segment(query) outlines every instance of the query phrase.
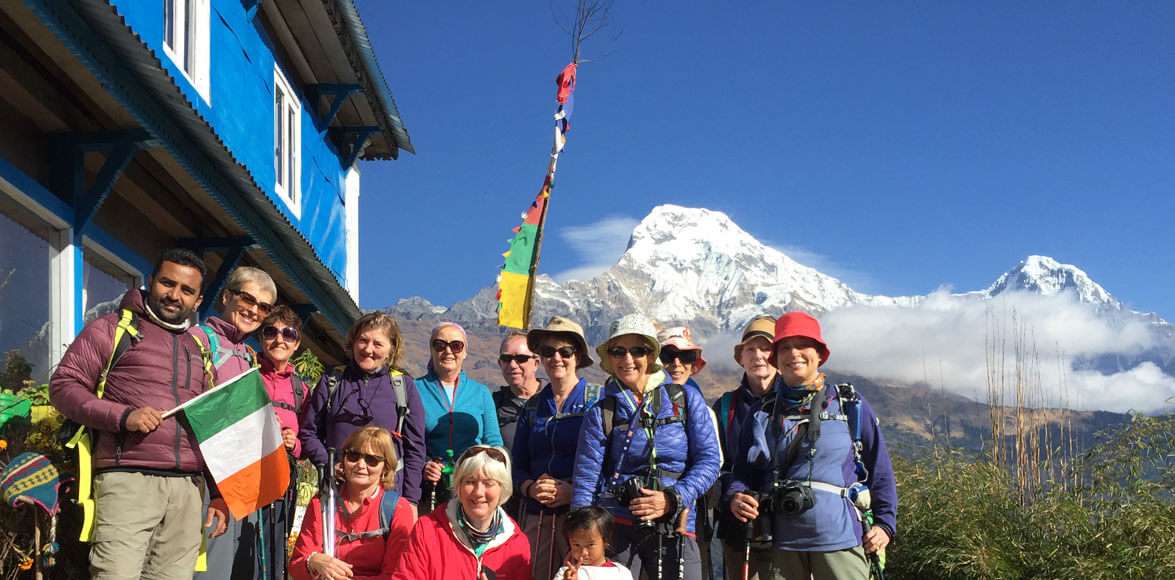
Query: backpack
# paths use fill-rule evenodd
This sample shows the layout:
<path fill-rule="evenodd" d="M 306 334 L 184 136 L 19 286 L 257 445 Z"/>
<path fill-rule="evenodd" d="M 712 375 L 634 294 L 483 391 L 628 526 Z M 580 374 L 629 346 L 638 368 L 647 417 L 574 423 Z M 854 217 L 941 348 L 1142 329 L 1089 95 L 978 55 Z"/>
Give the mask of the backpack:
<path fill-rule="evenodd" d="M 647 425 L 654 428 L 673 423 L 680 422 L 686 427 L 688 413 L 684 411 L 686 407 L 684 386 L 677 384 L 672 383 L 659 386 L 646 396 L 656 396 L 653 400 L 653 417 L 659 416 L 662 408 L 662 398 L 657 391 L 664 388 L 668 393 L 674 412 L 672 417 L 661 419 L 656 419 Z M 598 404 L 601 409 L 604 439 L 609 439 L 614 427 L 614 419 L 616 408 L 616 397 L 603 397 Z M 621 425 L 628 424 L 625 420 Z M 642 418 L 642 422 L 647 422 Z"/>
<path fill-rule="evenodd" d="M 292 391 L 294 402 L 292 406 L 287 403 L 279 401 L 272 401 L 272 404 L 276 407 L 291 411 L 296 414 L 300 413 L 304 402 L 306 389 L 305 384 L 299 374 L 295 371 L 290 375 L 292 386 Z"/>
<path fill-rule="evenodd" d="M 407 388 L 404 373 L 398 370 L 389 368 L 388 372 L 396 402 L 397 422 L 395 430 L 390 433 L 396 440 L 402 440 L 403 427 L 410 412 L 408 404 Z M 343 368 L 339 367 L 326 374 L 327 392 L 326 412 L 324 415 L 324 419 L 332 414 L 333 410 L 331 406 L 336 391 L 342 379 Z M 397 471 L 403 470 L 404 461 L 397 461 Z"/>
<path fill-rule="evenodd" d="M 352 533 L 336 531 L 337 540 L 339 543 L 359 541 L 370 538 L 380 537 L 387 538 L 391 530 L 391 525 L 400 496 L 395 490 L 384 490 L 380 501 L 379 514 L 379 527 L 373 530 Z"/>
<path fill-rule="evenodd" d="M 224 356 L 221 356 L 220 344 L 218 335 L 211 327 L 206 324 L 197 325 L 208 338 L 209 344 L 209 349 L 212 354 L 213 365 L 218 368 L 232 356 L 237 352 L 230 350 L 226 350 Z M 258 368 L 260 362 L 255 350 L 247 344 L 242 343 L 245 349 L 245 358 L 249 365 L 254 368 Z"/>

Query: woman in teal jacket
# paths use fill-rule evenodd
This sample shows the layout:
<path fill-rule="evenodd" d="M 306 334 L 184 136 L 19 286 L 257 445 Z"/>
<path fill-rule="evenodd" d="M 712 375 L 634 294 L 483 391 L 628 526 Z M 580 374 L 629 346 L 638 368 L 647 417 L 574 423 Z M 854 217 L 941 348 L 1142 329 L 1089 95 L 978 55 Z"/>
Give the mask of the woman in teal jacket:
<path fill-rule="evenodd" d="M 469 447 L 476 444 L 501 447 L 503 443 L 492 395 L 486 386 L 468 377 L 461 368 L 466 356 L 467 334 L 461 326 L 452 322 L 442 322 L 433 329 L 430 340 L 430 359 L 428 373 L 415 381 L 424 407 L 427 454 L 429 459 L 425 466 L 422 492 L 425 509 L 420 513 L 426 513 L 450 498 L 451 487 L 448 478 L 455 460 Z"/>

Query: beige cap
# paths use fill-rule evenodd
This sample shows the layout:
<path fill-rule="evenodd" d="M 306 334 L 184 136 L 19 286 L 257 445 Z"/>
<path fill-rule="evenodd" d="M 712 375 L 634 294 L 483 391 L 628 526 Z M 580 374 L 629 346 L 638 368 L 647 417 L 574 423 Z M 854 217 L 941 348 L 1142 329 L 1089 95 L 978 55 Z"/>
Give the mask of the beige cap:
<path fill-rule="evenodd" d="M 652 374 L 662 369 L 658 356 L 660 351 L 660 345 L 656 338 L 656 327 L 653 320 L 641 314 L 628 314 L 610 324 L 608 338 L 595 349 L 601 358 L 600 364 L 603 369 L 610 374 L 614 373 L 609 356 L 607 352 L 613 340 L 624 335 L 638 335 L 651 350 L 647 373 Z"/>
<path fill-rule="evenodd" d="M 761 337 L 766 339 L 770 343 L 774 341 L 775 318 L 768 315 L 760 315 L 753 318 L 746 326 L 743 331 L 740 342 L 734 346 L 734 359 L 737 364 L 741 365 L 741 353 L 743 348 L 750 339 L 757 337 Z"/>
<path fill-rule="evenodd" d="M 590 355 L 590 351 L 582 327 L 577 323 L 567 318 L 559 316 L 552 316 L 544 328 L 530 330 L 527 334 L 527 346 L 533 352 L 537 353 L 539 348 L 545 339 L 557 336 L 571 340 L 576 345 L 576 368 L 583 368 L 591 366 L 594 362 Z"/>

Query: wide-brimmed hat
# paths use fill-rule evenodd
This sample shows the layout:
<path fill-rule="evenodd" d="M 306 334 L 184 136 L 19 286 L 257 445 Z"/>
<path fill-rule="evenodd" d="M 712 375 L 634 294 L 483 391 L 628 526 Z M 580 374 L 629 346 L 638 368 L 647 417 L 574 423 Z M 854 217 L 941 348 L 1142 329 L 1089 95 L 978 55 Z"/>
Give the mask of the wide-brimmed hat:
<path fill-rule="evenodd" d="M 679 351 L 697 351 L 698 354 L 692 366 L 692 373 L 700 372 L 705 366 L 706 362 L 702 356 L 702 347 L 693 342 L 691 330 L 686 326 L 678 326 L 662 329 L 658 334 L 658 339 L 661 345 L 663 352 L 666 347 L 672 347 Z"/>
<path fill-rule="evenodd" d="M 822 365 L 826 363 L 830 356 L 830 351 L 822 336 L 819 322 L 811 316 L 803 312 L 789 312 L 780 317 L 775 324 L 773 342 L 773 347 L 783 340 L 790 337 L 801 337 L 811 339 L 817 343 L 817 350 L 820 355 Z"/>
<path fill-rule="evenodd" d="M 736 363 L 741 365 L 741 353 L 746 344 L 752 339 L 756 337 L 761 337 L 766 339 L 770 344 L 774 344 L 774 331 L 776 320 L 774 317 L 767 315 L 761 315 L 755 317 L 749 321 L 742 332 L 740 342 L 734 345 L 734 358 Z"/>
<path fill-rule="evenodd" d="M 545 339 L 557 337 L 569 340 L 576 346 L 576 368 L 583 368 L 591 366 L 594 362 L 590 355 L 590 351 L 582 327 L 577 323 L 569 319 L 559 316 L 552 316 L 547 322 L 545 327 L 530 330 L 527 334 L 527 345 L 529 349 L 537 354 L 539 348 Z"/>
<path fill-rule="evenodd" d="M 626 335 L 635 335 L 640 337 L 651 350 L 648 372 L 652 373 L 663 369 L 658 358 L 660 351 L 660 344 L 656 338 L 656 327 L 652 319 L 640 314 L 629 314 L 611 323 L 609 327 L 608 338 L 595 349 L 600 357 L 600 366 L 611 375 L 615 372 L 611 364 L 611 357 L 606 353 L 616 338 Z"/>

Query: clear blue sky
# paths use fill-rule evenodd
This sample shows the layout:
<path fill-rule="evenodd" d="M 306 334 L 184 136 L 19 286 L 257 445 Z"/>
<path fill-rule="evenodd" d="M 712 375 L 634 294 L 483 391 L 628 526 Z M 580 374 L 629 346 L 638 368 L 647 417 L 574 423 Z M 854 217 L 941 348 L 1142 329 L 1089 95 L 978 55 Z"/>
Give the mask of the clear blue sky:
<path fill-rule="evenodd" d="M 659 2 L 617 0 L 612 25 L 586 44 L 569 144 L 561 159 L 540 270 L 552 274 L 582 266 L 596 257 L 584 255 L 583 227 L 611 218 L 638 220 L 657 204 L 672 203 L 722 210 L 751 233 L 871 294 L 923 294 L 945 284 L 961 291 L 982 288 L 1028 254 L 1046 254 L 1084 269 L 1113 294 L 1134 307 L 1175 319 L 1175 195 L 1175 74 L 1175 5 L 1167 3 L 904 3 L 856 3 L 851 7 L 756 1 Z M 361 227 L 361 305 L 377 308 L 413 294 L 447 305 L 493 283 L 508 238 L 541 182 L 550 145 L 555 75 L 569 59 L 568 40 L 552 18 L 551 5 L 570 6 L 571 0 L 500 2 L 395 2 L 364 0 L 357 2 L 418 153 L 393 162 L 364 163 Z"/>

